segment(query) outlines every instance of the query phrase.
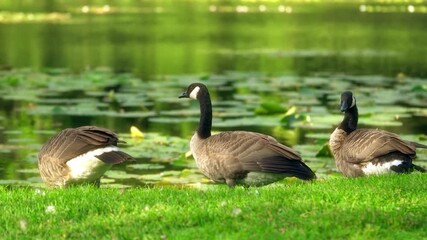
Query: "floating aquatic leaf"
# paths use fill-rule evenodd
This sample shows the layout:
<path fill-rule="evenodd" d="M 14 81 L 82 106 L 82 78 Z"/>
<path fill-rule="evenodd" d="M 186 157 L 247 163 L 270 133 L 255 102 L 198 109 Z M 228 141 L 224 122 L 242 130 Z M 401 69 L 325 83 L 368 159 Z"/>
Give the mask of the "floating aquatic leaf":
<path fill-rule="evenodd" d="M 32 169 L 17 169 L 16 172 L 23 173 L 32 173 L 37 174 L 39 173 L 39 169 L 38 168 L 34 168 Z"/>
<path fill-rule="evenodd" d="M 129 146 L 125 151 L 133 156 L 139 158 L 144 158 L 152 160 L 150 161 L 163 162 L 170 162 L 180 158 L 188 149 L 188 140 L 186 139 L 175 137 L 163 136 L 159 134 L 153 133 L 146 133 L 143 141 L 139 142 L 133 142 L 133 146 Z M 132 142 L 126 140 L 131 136 L 122 134 L 123 141 Z"/>
<path fill-rule="evenodd" d="M 0 185 L 28 185 L 28 182 L 24 181 L 25 180 L 9 179 L 0 179 Z"/>
<path fill-rule="evenodd" d="M 116 180 L 115 179 L 107 178 L 101 178 L 101 184 L 110 184 L 116 182 Z"/>
<path fill-rule="evenodd" d="M 289 127 L 294 126 L 295 123 L 298 122 L 303 124 L 307 124 L 311 122 L 311 118 L 308 115 L 304 114 L 297 113 L 297 108 L 294 106 L 288 109 L 288 110 L 282 117 L 280 121 L 283 126 Z"/>
<path fill-rule="evenodd" d="M 183 116 L 194 115 L 198 115 L 200 114 L 200 110 L 198 109 L 183 109 L 179 110 L 175 110 L 165 111 L 161 111 L 160 114 L 164 116 Z"/>
<path fill-rule="evenodd" d="M 183 158 L 176 160 L 172 161 L 171 165 L 172 164 L 174 166 L 186 168 L 191 168 L 196 169 L 197 167 L 196 163 L 195 163 L 194 159 L 189 157 L 188 159 L 181 159 Z"/>
<path fill-rule="evenodd" d="M 427 141 L 427 135 L 419 135 L 418 140 Z"/>
<path fill-rule="evenodd" d="M 301 153 L 301 155 L 306 157 L 315 158 L 318 153 L 323 147 L 323 145 L 297 145 L 293 146 L 293 148 Z"/>
<path fill-rule="evenodd" d="M 273 136 L 275 137 L 281 142 L 282 138 L 284 140 L 286 144 L 292 145 L 296 145 L 298 143 L 298 139 L 301 137 L 301 133 L 299 128 L 287 129 L 289 128 L 284 128 L 281 126 L 276 126 L 273 131 Z"/>
<path fill-rule="evenodd" d="M 154 118 L 150 118 L 149 121 L 155 123 L 174 123 L 191 122 L 199 122 L 199 118 L 198 117 L 188 118 L 189 117 L 185 118 L 161 117 L 152 117 Z"/>
<path fill-rule="evenodd" d="M 333 157 L 331 150 L 328 143 L 327 143 L 322 146 L 322 147 L 315 156 L 318 157 Z"/>
<path fill-rule="evenodd" d="M 155 170 L 160 169 L 164 169 L 165 167 L 164 165 L 158 164 L 149 163 L 145 163 L 143 164 L 131 164 L 127 166 L 128 168 L 135 169 L 142 169 L 146 170 L 157 169 Z"/>
<path fill-rule="evenodd" d="M 114 188 L 121 189 L 130 188 L 134 186 L 124 184 L 114 183 L 110 183 L 102 185 L 100 186 L 103 188 Z"/>
<path fill-rule="evenodd" d="M 34 143 L 35 141 L 35 139 L 29 138 L 9 138 L 8 141 L 10 143 Z"/>
<path fill-rule="evenodd" d="M 359 124 L 361 125 L 380 126 L 402 126 L 402 123 L 392 119 L 396 116 L 389 116 L 379 115 L 375 115 L 375 118 L 374 116 L 371 118 L 360 118 L 359 120 Z"/>
<path fill-rule="evenodd" d="M 259 116 L 251 118 L 246 118 L 248 117 L 242 118 L 226 119 L 222 121 L 218 120 L 214 121 L 213 126 L 216 127 L 232 127 L 253 126 L 274 126 L 272 127 L 279 125 L 280 117 L 281 116 L 274 116 L 267 115 L 269 116 Z"/>
<path fill-rule="evenodd" d="M 126 173 L 125 171 L 115 170 L 108 170 L 104 175 L 109 178 L 118 179 L 126 179 L 133 178 L 137 178 L 141 177 L 139 175 Z"/>
<path fill-rule="evenodd" d="M 156 182 L 161 180 L 162 179 L 162 175 L 160 173 L 158 174 L 144 174 L 140 176 L 140 180 L 141 179 L 147 182 L 147 181 Z"/>
<path fill-rule="evenodd" d="M 222 110 L 217 108 L 213 115 L 214 118 L 226 118 L 245 117 L 251 117 L 255 115 L 252 111 L 249 111 L 245 109 L 239 108 L 229 108 L 226 110 L 219 112 L 218 111 Z"/>
<path fill-rule="evenodd" d="M 303 82 L 304 83 L 300 84 L 306 87 L 319 87 L 328 86 L 330 82 L 330 79 L 326 78 L 314 77 L 305 77 L 304 79 L 303 77 Z"/>
<path fill-rule="evenodd" d="M 198 170 L 192 169 L 185 169 L 181 171 L 170 171 L 162 173 L 162 178 L 160 182 L 162 184 L 166 184 L 164 183 L 171 184 L 180 184 L 197 183 L 205 181 L 206 177 L 201 174 Z"/>
<path fill-rule="evenodd" d="M 249 102 L 256 103 L 260 101 L 260 96 L 259 96 L 252 94 L 237 93 L 234 95 L 234 99 L 239 100 L 245 102 Z"/>
<path fill-rule="evenodd" d="M 28 178 L 25 180 L 31 183 L 42 183 L 42 181 L 41 177 L 31 177 L 29 178 Z"/>
<path fill-rule="evenodd" d="M 275 102 L 264 102 L 260 104 L 260 106 L 255 109 L 255 113 L 260 115 L 264 115 L 281 113 L 285 112 L 285 108 L 279 103 Z"/>
<path fill-rule="evenodd" d="M 107 112 L 99 112 L 103 115 L 114 117 L 127 118 L 144 118 L 154 116 L 157 114 L 153 111 L 142 112 L 119 112 L 109 111 Z"/>
<path fill-rule="evenodd" d="M 417 142 L 421 144 L 427 145 L 427 135 L 421 134 L 400 134 L 399 136 L 403 139 L 409 141 Z"/>
<path fill-rule="evenodd" d="M 427 108 L 425 109 L 418 109 L 414 110 L 414 115 L 416 116 L 427 117 Z"/>
<path fill-rule="evenodd" d="M 317 141 L 322 141 L 324 142 L 329 141 L 330 135 L 333 132 L 329 133 L 309 133 L 304 136 L 307 138 L 315 139 Z"/>
<path fill-rule="evenodd" d="M 413 86 L 411 90 L 415 92 L 427 92 L 427 84 L 422 84 L 424 85 L 415 85 L 414 88 Z"/>
<path fill-rule="evenodd" d="M 342 121 L 343 117 L 342 115 L 328 114 L 320 114 L 322 115 L 317 114 L 313 114 L 311 115 L 310 116 L 311 120 L 309 125 L 301 123 L 299 124 L 295 124 L 295 126 L 303 127 L 307 127 L 317 129 L 327 129 L 329 130 L 334 128 Z"/>

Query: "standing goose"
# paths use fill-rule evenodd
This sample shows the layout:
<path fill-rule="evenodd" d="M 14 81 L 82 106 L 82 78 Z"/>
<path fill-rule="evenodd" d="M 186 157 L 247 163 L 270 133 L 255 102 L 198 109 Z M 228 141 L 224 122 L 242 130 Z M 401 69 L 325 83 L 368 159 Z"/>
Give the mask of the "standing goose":
<path fill-rule="evenodd" d="M 128 161 L 135 161 L 131 156 L 119 150 L 117 144 L 119 141 L 117 135 L 110 130 L 93 126 L 84 126 L 82 127 L 65 129 L 49 139 L 45 145 L 41 149 L 38 156 L 38 167 L 42 178 L 49 186 L 58 187 L 63 187 L 74 184 L 93 183 L 99 186 L 101 177 L 112 165 Z"/>
<path fill-rule="evenodd" d="M 241 131 L 230 131 L 224 132 L 211 136 L 212 114 L 212 108 L 210 96 L 207 87 L 200 83 L 193 83 L 187 89 L 179 98 L 191 98 L 199 101 L 201 114 L 198 129 L 191 139 L 190 144 L 191 151 L 198 167 L 204 175 L 216 182 L 226 183 L 229 187 L 233 187 L 237 184 L 252 186 L 260 186 L 272 183 L 289 176 L 293 176 L 305 180 L 315 179 L 315 175 L 311 169 L 301 161 L 300 155 L 294 150 L 277 142 L 274 138 L 260 133 Z"/>
<path fill-rule="evenodd" d="M 356 100 L 351 91 L 342 92 L 340 108 L 345 114 L 344 119 L 331 135 L 329 143 L 338 169 L 347 177 L 356 177 L 368 175 L 376 175 L 391 172 L 403 173 L 404 172 L 410 172 L 415 169 L 425 173 L 425 169 L 415 165 L 412 162 L 416 155 L 416 148 L 427 148 L 427 146 L 417 143 L 403 140 L 397 135 L 393 133 L 377 129 L 357 129 L 358 117 L 358 109 L 356 104 Z"/>

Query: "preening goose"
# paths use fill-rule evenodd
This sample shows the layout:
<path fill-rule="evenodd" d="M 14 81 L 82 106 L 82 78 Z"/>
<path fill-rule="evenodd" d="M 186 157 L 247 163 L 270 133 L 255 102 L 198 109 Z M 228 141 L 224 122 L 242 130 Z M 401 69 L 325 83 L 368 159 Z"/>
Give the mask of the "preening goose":
<path fill-rule="evenodd" d="M 112 165 L 128 161 L 135 161 L 131 156 L 119 150 L 117 144 L 119 141 L 117 135 L 110 130 L 93 126 L 84 126 L 76 128 L 68 128 L 63 130 L 49 139 L 41 149 L 38 156 L 38 167 L 43 181 L 50 186 L 58 187 L 62 187 L 75 184 L 89 183 L 93 183 L 99 186 L 100 179 L 103 175 Z"/>
<path fill-rule="evenodd" d="M 358 117 L 358 109 L 356 104 L 356 100 L 351 91 L 342 92 L 341 99 L 341 111 L 345 113 L 343 121 L 334 131 L 331 135 L 329 143 L 338 169 L 347 177 L 355 177 L 376 174 L 376 175 L 391 172 L 395 172 L 400 173 L 413 171 L 415 169 L 425 173 L 425 169 L 415 165 L 412 162 L 416 155 L 416 148 L 427 148 L 427 146 L 417 143 L 403 140 L 397 135 L 393 133 L 377 129 L 357 129 Z"/>
<path fill-rule="evenodd" d="M 226 183 L 230 188 L 238 184 L 252 186 L 259 186 L 269 184 L 289 176 L 293 176 L 305 180 L 315 179 L 315 175 L 311 169 L 301 161 L 300 155 L 294 150 L 281 144 L 272 137 L 260 133 L 241 131 L 230 131 L 224 132 L 211 136 L 212 116 L 212 109 L 210 96 L 207 88 L 204 84 L 198 83 L 193 83 L 187 89 L 179 98 L 191 98 L 199 101 L 201 114 L 198 129 L 191 139 L 190 144 L 190 148 L 197 165 L 201 172 L 206 176 L 216 182 Z"/>

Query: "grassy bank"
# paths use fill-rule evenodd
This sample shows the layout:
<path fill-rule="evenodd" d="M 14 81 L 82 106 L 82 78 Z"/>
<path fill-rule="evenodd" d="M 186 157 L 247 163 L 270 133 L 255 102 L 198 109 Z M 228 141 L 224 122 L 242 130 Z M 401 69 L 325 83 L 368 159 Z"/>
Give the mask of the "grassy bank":
<path fill-rule="evenodd" d="M 340 178 L 324 181 L 305 183 L 297 181 L 260 188 L 240 188 L 230 189 L 223 185 L 216 185 L 201 189 L 174 187 L 136 188 L 125 190 L 106 188 L 98 189 L 90 187 L 51 190 L 41 189 L 0 187 L 1 210 L 0 229 L 3 239 L 88 239 L 92 238 L 103 239 L 326 239 L 420 239 L 427 236 L 425 225 L 427 221 L 427 174 L 412 174 L 350 179 Z"/>

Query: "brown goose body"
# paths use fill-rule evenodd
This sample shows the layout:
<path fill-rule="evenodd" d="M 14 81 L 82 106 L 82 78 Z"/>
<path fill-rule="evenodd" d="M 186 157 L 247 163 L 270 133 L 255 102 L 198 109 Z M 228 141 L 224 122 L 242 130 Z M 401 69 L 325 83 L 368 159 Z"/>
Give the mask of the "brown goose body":
<path fill-rule="evenodd" d="M 50 186 L 57 187 L 62 187 L 75 184 L 92 183 L 99 185 L 100 179 L 103 175 L 112 165 L 128 161 L 135 161 L 132 157 L 118 149 L 117 144 L 119 141 L 117 135 L 113 132 L 107 129 L 93 126 L 84 126 L 77 128 L 68 128 L 63 130 L 49 139 L 40 150 L 38 157 L 38 167 L 43 181 Z"/>
<path fill-rule="evenodd" d="M 377 129 L 357 129 L 358 112 L 355 100 L 351 92 L 344 92 L 341 98 L 341 110 L 345 112 L 345 116 L 343 121 L 334 131 L 331 135 L 329 142 L 338 170 L 348 177 L 356 177 L 368 175 L 377 175 L 392 172 L 400 173 L 413 171 L 414 169 L 424 172 L 424 169 L 413 164 L 412 161 L 416 156 L 416 147 L 427 148 L 427 146 L 420 144 L 403 140 L 397 135 L 393 133 Z"/>
<path fill-rule="evenodd" d="M 225 182 L 232 187 L 236 184 L 258 186 L 269 184 L 282 179 L 286 177 L 293 176 L 306 180 L 313 179 L 315 176 L 311 169 L 302 162 L 299 154 L 294 150 L 286 146 L 281 144 L 276 139 L 260 133 L 240 131 L 229 131 L 217 134 L 205 139 L 200 138 L 196 132 L 193 136 L 190 143 L 191 151 L 198 167 L 203 174 L 216 182 Z"/>
<path fill-rule="evenodd" d="M 190 142 L 191 151 L 198 167 L 204 175 L 216 182 L 226 182 L 228 186 L 232 187 L 237 184 L 255 186 L 259 186 L 269 184 L 289 176 L 294 176 L 306 180 L 314 179 L 315 175 L 311 169 L 301 161 L 300 155 L 294 150 L 281 144 L 272 137 L 260 133 L 241 131 L 232 131 L 224 132 L 211 136 L 211 127 L 212 113 L 209 93 L 205 85 L 198 83 L 194 83 L 189 86 L 186 92 L 181 95 L 181 97 L 188 97 L 199 101 L 201 109 L 201 115 L 198 130 L 193 136 Z"/>

